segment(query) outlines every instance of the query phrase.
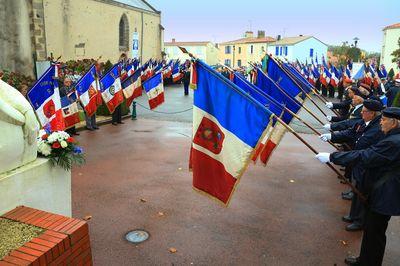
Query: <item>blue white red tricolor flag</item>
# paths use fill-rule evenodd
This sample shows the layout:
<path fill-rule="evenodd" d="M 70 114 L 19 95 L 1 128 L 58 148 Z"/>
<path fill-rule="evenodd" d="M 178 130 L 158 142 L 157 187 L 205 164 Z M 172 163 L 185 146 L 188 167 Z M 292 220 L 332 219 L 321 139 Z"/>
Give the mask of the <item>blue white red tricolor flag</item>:
<path fill-rule="evenodd" d="M 205 193 L 227 205 L 231 197 L 235 187 L 238 183 L 246 168 L 257 144 L 266 132 L 272 116 L 271 112 L 234 84 L 201 61 L 196 61 L 194 69 L 197 73 L 197 88 L 194 92 L 193 121 L 193 137 L 189 164 L 193 172 L 193 185 L 195 189 Z"/>
<path fill-rule="evenodd" d="M 122 87 L 124 95 L 127 100 L 126 101 L 126 106 L 130 106 L 133 100 L 138 97 L 142 95 L 141 71 L 141 69 L 138 69 L 128 78 L 122 83 Z"/>
<path fill-rule="evenodd" d="M 150 109 L 153 109 L 160 105 L 164 102 L 164 90 L 162 72 L 159 72 L 159 73 L 155 75 L 148 80 L 143 84 L 143 88 L 144 88 L 148 97 L 148 98 Z"/>
<path fill-rule="evenodd" d="M 183 76 L 183 74 L 180 70 L 179 64 L 178 62 L 174 64 L 172 71 L 172 78 L 174 83 L 175 83 L 181 80 Z"/>
<path fill-rule="evenodd" d="M 28 98 L 35 111 L 42 126 L 54 131 L 65 130 L 65 125 L 61 107 L 60 93 L 59 92 L 58 83 L 55 79 L 58 75 L 58 71 L 56 66 L 52 65 L 37 81 L 30 90 L 27 94 L 27 98 Z"/>
<path fill-rule="evenodd" d="M 100 83 L 102 84 L 100 88 L 101 94 L 104 101 L 110 113 L 114 112 L 115 108 L 123 102 L 123 95 L 121 83 L 118 70 L 119 64 L 115 64 L 112 69 L 101 78 Z"/>
<path fill-rule="evenodd" d="M 80 122 L 79 113 L 77 102 L 77 98 L 76 93 L 75 91 L 70 91 L 72 92 L 68 95 L 61 97 L 61 102 L 63 118 L 64 118 L 65 128 L 67 129 L 71 127 Z"/>
<path fill-rule="evenodd" d="M 92 116 L 96 112 L 98 105 L 97 106 L 98 95 L 100 89 L 100 85 L 98 80 L 96 77 L 96 67 L 93 65 L 89 70 L 77 83 L 75 87 L 79 98 L 85 111 L 87 116 Z"/>

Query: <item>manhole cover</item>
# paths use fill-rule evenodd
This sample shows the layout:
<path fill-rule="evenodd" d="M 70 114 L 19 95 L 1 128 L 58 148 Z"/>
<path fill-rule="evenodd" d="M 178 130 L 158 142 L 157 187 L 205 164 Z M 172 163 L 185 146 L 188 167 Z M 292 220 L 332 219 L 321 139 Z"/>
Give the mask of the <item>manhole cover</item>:
<path fill-rule="evenodd" d="M 128 232 L 125 237 L 127 241 L 128 241 L 132 243 L 136 243 L 134 244 L 140 243 L 148 239 L 149 237 L 149 233 L 143 230 L 134 230 L 129 232 Z"/>

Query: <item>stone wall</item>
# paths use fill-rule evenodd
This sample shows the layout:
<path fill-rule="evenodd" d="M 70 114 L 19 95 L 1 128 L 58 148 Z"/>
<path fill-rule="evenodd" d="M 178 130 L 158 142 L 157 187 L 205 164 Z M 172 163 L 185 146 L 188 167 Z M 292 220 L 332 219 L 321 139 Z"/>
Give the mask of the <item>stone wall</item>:
<path fill-rule="evenodd" d="M 19 72 L 26 75 L 33 76 L 33 47 L 31 39 L 31 34 L 33 30 L 33 26 L 31 22 L 33 17 L 31 0 L 0 0 L 0 19 L 1 23 L 0 30 L 0 69 Z"/>

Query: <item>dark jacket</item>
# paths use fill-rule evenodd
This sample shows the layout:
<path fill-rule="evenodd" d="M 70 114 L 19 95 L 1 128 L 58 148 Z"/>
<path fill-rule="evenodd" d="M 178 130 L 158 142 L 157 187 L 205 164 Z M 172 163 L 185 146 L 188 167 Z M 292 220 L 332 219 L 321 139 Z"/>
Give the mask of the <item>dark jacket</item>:
<path fill-rule="evenodd" d="M 381 131 L 380 122 L 381 116 L 376 116 L 366 127 L 364 121 L 362 120 L 358 122 L 352 127 L 346 130 L 334 132 L 333 131 L 331 141 L 335 143 L 350 143 L 354 150 L 358 150 L 365 149 L 376 143 L 380 141 L 384 136 L 383 132 Z"/>
<path fill-rule="evenodd" d="M 335 109 L 339 111 L 339 116 L 333 116 L 331 120 L 331 122 L 339 122 L 349 118 L 351 105 L 352 100 L 351 99 L 347 99 L 338 103 L 333 103 L 333 108 L 331 109 Z"/>
<path fill-rule="evenodd" d="M 367 191 L 369 196 L 369 201 L 371 209 L 381 214 L 393 216 L 397 216 L 400 215 L 400 128 L 392 130 L 386 134 L 384 138 L 376 144 L 368 148 L 361 150 L 357 150 L 346 152 L 335 152 L 330 155 L 330 159 L 333 163 L 341 165 L 347 165 L 353 163 L 357 163 L 357 165 L 365 169 L 365 173 L 363 183 L 364 191 Z M 386 176 L 390 177 L 386 182 L 378 187 L 374 187 L 380 179 Z"/>
<path fill-rule="evenodd" d="M 391 86 L 390 86 L 386 93 L 387 101 L 387 105 L 388 107 L 392 106 L 396 97 L 400 92 L 400 87 L 393 85 Z"/>
<path fill-rule="evenodd" d="M 358 122 L 360 122 L 360 120 L 362 120 L 361 114 L 362 106 L 353 111 L 354 110 L 352 110 L 348 118 L 344 120 L 339 122 L 335 122 L 331 124 L 331 130 L 334 131 L 339 131 L 348 129 L 352 127 Z"/>

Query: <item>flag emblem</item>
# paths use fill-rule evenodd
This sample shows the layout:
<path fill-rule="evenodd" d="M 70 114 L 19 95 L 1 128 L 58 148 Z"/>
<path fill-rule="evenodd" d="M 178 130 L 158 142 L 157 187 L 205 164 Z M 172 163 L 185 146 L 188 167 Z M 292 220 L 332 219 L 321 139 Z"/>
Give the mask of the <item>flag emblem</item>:
<path fill-rule="evenodd" d="M 214 153 L 214 154 L 218 154 L 221 152 L 225 136 L 221 129 L 220 129 L 216 123 L 204 116 L 201 121 L 195 136 L 193 140 L 194 143 Z"/>
<path fill-rule="evenodd" d="M 88 90 L 89 95 L 89 99 L 93 97 L 97 92 L 96 93 L 96 89 L 95 89 L 91 86 Z"/>
<path fill-rule="evenodd" d="M 43 107 L 43 110 L 46 117 L 49 119 L 55 114 L 55 105 L 53 101 L 54 100 L 52 100 L 48 101 Z"/>
<path fill-rule="evenodd" d="M 113 85 L 111 85 L 109 89 L 110 94 L 113 96 L 115 93 L 115 86 Z"/>

